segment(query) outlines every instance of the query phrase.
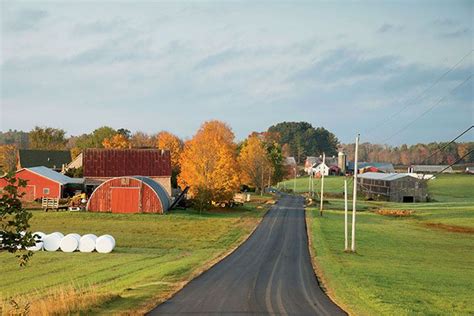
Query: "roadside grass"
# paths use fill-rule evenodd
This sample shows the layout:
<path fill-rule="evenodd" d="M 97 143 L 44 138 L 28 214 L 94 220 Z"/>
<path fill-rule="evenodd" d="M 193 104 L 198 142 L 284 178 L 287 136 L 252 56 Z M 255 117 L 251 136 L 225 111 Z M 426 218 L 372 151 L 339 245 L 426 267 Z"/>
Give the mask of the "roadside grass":
<path fill-rule="evenodd" d="M 467 175 L 444 175 L 437 179 L 429 181 L 429 192 L 437 202 L 408 204 L 366 201 L 358 202 L 357 227 L 357 254 L 344 253 L 343 200 L 330 199 L 323 217 L 319 217 L 319 209 L 314 207 L 307 208 L 307 214 L 315 256 L 315 261 L 324 285 L 331 296 L 351 314 L 360 315 L 474 315 L 474 309 L 474 207 L 472 189 L 474 185 L 474 177 Z M 377 209 L 390 210 L 409 210 L 414 212 L 409 216 L 403 217 L 385 216 L 374 213 Z"/>
<path fill-rule="evenodd" d="M 143 313 L 165 299 L 197 274 L 241 242 L 256 227 L 267 207 L 260 208 L 254 203 L 242 207 L 229 210 L 218 209 L 200 214 L 195 210 L 174 211 L 166 215 L 144 214 L 125 214 L 34 211 L 31 221 L 32 231 L 75 233 L 111 234 L 115 237 L 117 246 L 111 254 L 87 253 L 37 252 L 26 267 L 20 268 L 14 256 L 4 253 L 0 254 L 0 265 L 2 269 L 2 281 L 0 285 L 0 297 L 2 301 L 2 314 L 12 309 L 10 302 L 12 298 L 22 306 L 30 304 L 30 310 L 41 311 L 40 302 L 50 301 L 50 313 L 64 314 L 61 302 L 74 301 L 73 297 L 84 303 L 74 305 L 65 313 L 108 314 L 118 314 Z M 90 294 L 96 299 L 81 300 L 80 298 Z"/>

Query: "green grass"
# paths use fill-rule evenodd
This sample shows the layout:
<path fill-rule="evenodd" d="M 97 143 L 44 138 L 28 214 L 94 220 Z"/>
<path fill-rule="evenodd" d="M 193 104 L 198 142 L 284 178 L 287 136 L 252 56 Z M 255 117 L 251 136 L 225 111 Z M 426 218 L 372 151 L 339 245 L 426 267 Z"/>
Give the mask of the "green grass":
<path fill-rule="evenodd" d="M 316 255 L 316 261 L 331 295 L 352 314 L 360 315 L 474 315 L 474 203 L 472 191 L 474 187 L 474 177 L 465 175 L 444 175 L 438 179 L 429 181 L 429 192 L 437 202 L 409 204 L 405 204 L 363 201 L 357 206 L 360 211 L 357 216 L 357 254 L 344 253 L 343 203 L 339 200 L 330 200 L 323 218 L 317 215 L 319 210 L 308 208 L 313 244 Z M 406 209 L 415 211 L 412 216 L 399 218 L 379 215 L 371 211 L 378 209 Z M 466 228 L 468 232 L 453 232 L 445 228 Z M 441 227 L 432 227 L 433 224 L 449 225 Z"/>
<path fill-rule="evenodd" d="M 249 206 L 240 209 L 208 212 L 201 215 L 194 211 L 175 211 L 168 215 L 140 214 L 113 214 L 34 211 L 31 223 L 33 231 L 75 233 L 111 234 L 115 237 L 117 246 L 111 254 L 88 253 L 36 252 L 26 268 L 20 268 L 13 255 L 4 253 L 0 254 L 0 265 L 2 269 L 2 282 L 0 282 L 0 296 L 4 298 L 32 296 L 36 298 L 49 291 L 59 287 L 92 288 L 99 294 L 106 294 L 108 298 L 102 307 L 91 307 L 90 313 L 121 313 L 140 309 L 164 298 L 179 287 L 180 283 L 191 278 L 194 273 L 239 243 L 255 226 L 264 210 Z"/>

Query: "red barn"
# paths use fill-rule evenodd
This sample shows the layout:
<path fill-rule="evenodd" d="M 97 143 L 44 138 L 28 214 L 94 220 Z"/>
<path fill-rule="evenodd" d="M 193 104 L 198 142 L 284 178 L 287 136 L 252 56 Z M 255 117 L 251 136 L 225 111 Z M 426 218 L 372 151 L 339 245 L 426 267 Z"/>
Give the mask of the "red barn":
<path fill-rule="evenodd" d="M 171 195 L 171 161 L 170 152 L 166 150 L 150 149 L 86 149 L 83 154 L 83 168 L 86 185 L 95 187 L 99 185 L 103 182 L 116 177 L 137 176 L 144 176 L 152 179 L 165 188 L 169 195 Z"/>
<path fill-rule="evenodd" d="M 100 212 L 125 213 L 163 213 L 167 211 L 170 203 L 168 195 L 165 189 L 155 181 L 147 177 L 134 176 L 132 177 L 119 177 L 108 180 L 99 185 L 92 194 L 88 202 L 87 207 L 87 211 Z"/>
<path fill-rule="evenodd" d="M 71 178 L 43 166 L 38 167 L 26 168 L 21 169 L 16 172 L 16 177 L 27 181 L 27 187 L 18 189 L 20 192 L 26 194 L 21 199 L 25 201 L 33 201 L 42 197 L 57 198 L 61 198 L 64 196 L 68 189 L 73 188 L 81 189 L 83 180 Z M 0 189 L 3 189 L 8 184 L 3 176 L 0 180 Z"/>

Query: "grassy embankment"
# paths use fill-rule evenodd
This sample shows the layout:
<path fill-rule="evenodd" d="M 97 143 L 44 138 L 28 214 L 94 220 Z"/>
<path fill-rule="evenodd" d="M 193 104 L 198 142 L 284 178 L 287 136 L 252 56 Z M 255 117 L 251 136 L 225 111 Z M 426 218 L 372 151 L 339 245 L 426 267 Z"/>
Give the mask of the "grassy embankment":
<path fill-rule="evenodd" d="M 349 312 L 356 315 L 410 315 L 414 314 L 445 315 L 474 315 L 474 193 L 474 177 L 469 175 L 444 175 L 437 179 L 429 181 L 429 191 L 435 202 L 410 204 L 364 201 L 358 202 L 357 231 L 357 254 L 344 253 L 343 201 L 339 199 L 330 199 L 323 218 L 318 216 L 318 209 L 309 207 L 307 215 L 317 264 L 324 283 L 332 297 Z M 383 216 L 374 212 L 379 209 L 392 210 L 400 209 L 414 211 L 410 216 L 402 217 Z M 326 186 L 328 192 L 339 193 L 343 183 L 343 178 L 329 177 Z M 297 179 L 297 189 L 307 191 L 307 179 Z"/>
<path fill-rule="evenodd" d="M 34 211 L 31 222 L 33 231 L 75 233 L 111 234 L 116 238 L 117 248 L 111 254 L 88 253 L 36 252 L 26 268 L 20 268 L 14 256 L 4 253 L 0 255 L 1 276 L 0 291 L 4 313 L 13 308 L 9 299 L 13 297 L 19 304 L 17 312 L 24 310 L 26 305 L 30 304 L 30 314 L 39 315 L 46 312 L 63 314 L 79 312 L 87 314 L 100 314 L 143 313 L 173 293 L 191 279 L 242 242 L 257 225 L 266 208 L 253 203 L 239 209 L 210 211 L 202 214 L 192 210 L 182 211 L 174 211 L 167 215 L 139 214 L 108 214 Z"/>

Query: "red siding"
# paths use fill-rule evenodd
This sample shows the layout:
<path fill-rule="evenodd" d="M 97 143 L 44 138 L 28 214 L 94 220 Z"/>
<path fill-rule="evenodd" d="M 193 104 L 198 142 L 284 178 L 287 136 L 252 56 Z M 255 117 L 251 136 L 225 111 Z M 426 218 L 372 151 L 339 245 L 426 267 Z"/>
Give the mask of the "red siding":
<path fill-rule="evenodd" d="M 96 178 L 97 177 L 110 177 L 133 176 L 137 175 L 150 177 L 171 176 L 171 165 L 170 152 L 166 151 L 151 149 L 86 149 L 83 156 L 84 177 Z"/>
<path fill-rule="evenodd" d="M 149 213 L 163 213 L 163 208 L 159 197 L 148 185 L 137 179 L 126 177 L 116 178 L 107 181 L 102 184 L 95 190 L 91 196 L 87 206 L 87 211 L 102 212 L 125 213 L 134 213 L 138 212 Z"/>
<path fill-rule="evenodd" d="M 16 177 L 27 181 L 27 188 L 20 188 L 20 192 L 25 194 L 21 200 L 28 201 L 32 201 L 44 197 L 57 198 L 61 198 L 61 185 L 58 183 L 49 179 L 39 175 L 27 169 L 23 169 L 16 173 Z M 0 188 L 4 188 L 7 184 L 6 180 L 4 178 L 0 178 Z M 49 194 L 44 194 L 44 189 L 49 189 Z"/>

